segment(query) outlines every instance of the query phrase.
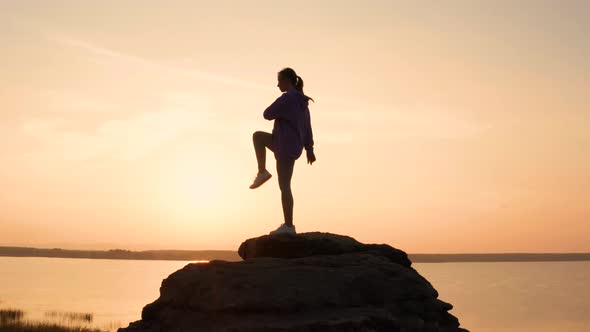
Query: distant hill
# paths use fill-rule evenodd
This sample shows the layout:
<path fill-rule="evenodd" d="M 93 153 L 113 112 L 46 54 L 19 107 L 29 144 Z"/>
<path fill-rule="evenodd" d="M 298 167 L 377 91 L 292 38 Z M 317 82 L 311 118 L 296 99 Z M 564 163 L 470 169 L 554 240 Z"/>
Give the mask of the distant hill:
<path fill-rule="evenodd" d="M 237 251 L 227 250 L 158 250 L 134 251 L 119 249 L 113 249 L 105 251 L 91 250 L 70 250 L 57 248 L 49 249 L 40 248 L 0 246 L 0 256 L 19 257 L 42 257 L 65 258 L 110 259 L 151 260 L 172 260 L 189 261 L 204 260 L 208 261 L 212 260 L 241 261 Z M 476 253 L 462 254 L 407 254 L 413 263 L 440 262 L 512 262 L 535 261 L 590 261 L 590 253 L 496 253 L 480 254 Z"/>
<path fill-rule="evenodd" d="M 23 247 L 10 247 L 0 246 L 0 256 L 23 257 L 43 257 L 66 258 L 114 259 L 149 260 L 184 260 L 188 261 L 199 260 L 212 260 L 217 259 L 231 261 L 236 261 L 241 260 L 236 251 L 224 250 L 158 250 L 134 251 L 119 249 L 112 249 L 107 251 L 89 250 L 71 250 L 55 248 L 51 249 L 46 249 Z"/>
<path fill-rule="evenodd" d="M 546 261 L 590 261 L 590 253 L 488 253 L 484 254 L 472 253 L 468 253 L 464 254 L 408 254 L 408 255 L 412 262 L 489 262 L 523 262 Z"/>

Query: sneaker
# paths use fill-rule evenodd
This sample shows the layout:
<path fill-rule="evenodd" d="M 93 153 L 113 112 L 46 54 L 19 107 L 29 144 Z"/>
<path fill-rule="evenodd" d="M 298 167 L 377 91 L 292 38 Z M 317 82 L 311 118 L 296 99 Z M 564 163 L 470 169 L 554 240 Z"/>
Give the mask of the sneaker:
<path fill-rule="evenodd" d="M 295 235 L 296 233 L 295 226 L 289 226 L 283 223 L 275 230 L 270 232 L 269 235 L 288 234 L 290 234 Z"/>
<path fill-rule="evenodd" d="M 253 184 L 248 188 L 253 189 L 254 189 L 260 186 L 272 177 L 272 175 L 266 170 L 262 171 L 264 172 L 259 172 L 254 180 Z"/>

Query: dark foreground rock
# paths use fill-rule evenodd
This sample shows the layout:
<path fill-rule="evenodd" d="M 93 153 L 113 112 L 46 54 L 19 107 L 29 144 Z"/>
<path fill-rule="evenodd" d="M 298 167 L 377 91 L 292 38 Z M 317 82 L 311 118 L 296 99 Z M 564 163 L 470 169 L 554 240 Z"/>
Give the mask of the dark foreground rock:
<path fill-rule="evenodd" d="M 386 245 L 365 245 L 349 237 L 326 233 L 304 233 L 294 236 L 264 236 L 246 241 L 240 246 L 239 253 L 245 260 L 239 263 L 216 260 L 207 263 L 193 263 L 172 274 L 162 282 L 159 299 L 143 308 L 142 320 L 132 323 L 126 328 L 121 328 L 118 332 L 243 331 L 331 331 L 335 332 L 356 331 L 428 331 L 451 332 L 468 331 L 459 327 L 459 320 L 448 312 L 454 306 L 439 299 L 437 292 L 427 280 L 411 267 L 411 263 L 404 252 Z"/>

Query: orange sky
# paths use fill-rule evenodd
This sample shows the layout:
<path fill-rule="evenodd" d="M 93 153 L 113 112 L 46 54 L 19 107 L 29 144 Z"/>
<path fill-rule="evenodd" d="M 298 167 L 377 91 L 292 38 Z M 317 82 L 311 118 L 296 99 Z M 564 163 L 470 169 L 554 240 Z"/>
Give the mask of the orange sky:
<path fill-rule="evenodd" d="M 252 1 L 0 1 L 1 72 L 0 89 L 0 245 L 105 249 L 237 249 L 242 240 L 269 232 L 283 221 L 276 179 L 254 191 L 248 188 L 257 170 L 250 134 L 256 130 L 271 131 L 272 123 L 262 118 L 262 111 L 280 95 L 275 76 L 282 67 L 293 67 L 304 80 L 306 93 L 317 101 L 310 105 L 318 161 L 309 167 L 303 156 L 296 164 L 292 185 L 295 199 L 294 221 L 299 232 L 324 231 L 350 235 L 363 242 L 386 243 L 410 253 L 513 252 L 590 252 L 590 112 L 587 92 L 590 74 L 590 5 L 584 1 L 412 1 Z M 269 154 L 269 170 L 276 175 L 273 156 Z"/>

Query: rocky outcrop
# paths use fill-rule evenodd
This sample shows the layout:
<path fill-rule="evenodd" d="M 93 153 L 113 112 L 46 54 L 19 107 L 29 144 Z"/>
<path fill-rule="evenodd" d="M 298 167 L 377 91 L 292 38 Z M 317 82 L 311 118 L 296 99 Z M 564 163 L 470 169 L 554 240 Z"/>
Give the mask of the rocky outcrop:
<path fill-rule="evenodd" d="M 239 248 L 239 255 L 246 260 L 239 262 L 215 260 L 208 263 L 192 263 L 173 273 L 162 282 L 159 299 L 143 308 L 142 320 L 132 323 L 118 332 L 205 331 L 377 331 L 430 331 L 451 332 L 468 331 L 459 327 L 459 320 L 448 312 L 453 306 L 437 298 L 438 293 L 427 280 L 411 267 L 411 263 L 404 252 L 386 245 L 365 245 L 349 237 L 326 233 L 303 233 L 296 235 L 263 236 L 245 241 Z"/>
<path fill-rule="evenodd" d="M 384 244 L 364 244 L 357 241 L 351 237 L 329 233 L 313 232 L 309 233 L 302 233 L 295 236 L 286 235 L 280 236 L 273 236 L 267 235 L 247 240 L 240 245 L 238 253 L 244 260 L 259 257 L 292 258 L 297 258 L 321 255 L 336 255 L 350 253 L 363 253 L 386 257 L 393 262 L 408 267 L 412 265 L 406 253 L 400 250 Z"/>

